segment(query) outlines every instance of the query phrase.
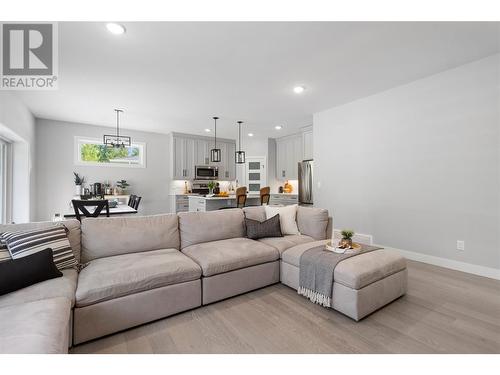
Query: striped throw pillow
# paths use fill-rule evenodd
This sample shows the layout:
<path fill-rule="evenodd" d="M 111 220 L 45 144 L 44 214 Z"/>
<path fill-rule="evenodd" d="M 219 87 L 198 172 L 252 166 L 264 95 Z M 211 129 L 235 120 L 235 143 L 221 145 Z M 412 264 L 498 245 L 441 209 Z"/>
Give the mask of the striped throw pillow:
<path fill-rule="evenodd" d="M 0 263 L 6 261 L 11 260 L 11 257 L 7 247 L 5 243 L 1 242 L 0 243 Z"/>
<path fill-rule="evenodd" d="M 30 255 L 48 248 L 52 248 L 54 262 L 58 269 L 60 270 L 77 266 L 78 263 L 72 251 L 67 235 L 65 227 L 61 225 L 57 225 L 49 228 L 11 232 L 5 232 L 0 236 L 0 241 L 6 243 L 12 259 L 18 259 Z"/>

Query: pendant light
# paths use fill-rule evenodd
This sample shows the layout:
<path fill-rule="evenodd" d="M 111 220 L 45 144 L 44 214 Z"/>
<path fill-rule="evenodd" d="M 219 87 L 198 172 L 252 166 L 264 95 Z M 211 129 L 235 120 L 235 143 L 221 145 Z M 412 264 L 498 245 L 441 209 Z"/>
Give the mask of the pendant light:
<path fill-rule="evenodd" d="M 242 151 L 241 148 L 241 124 L 243 123 L 242 121 L 238 121 L 238 130 L 239 146 L 239 150 L 235 152 L 235 163 L 238 164 L 244 164 L 245 162 L 245 151 Z"/>
<path fill-rule="evenodd" d="M 124 111 L 119 109 L 115 109 L 116 115 L 116 135 L 103 135 L 103 145 L 108 146 L 115 148 L 123 148 L 131 146 L 131 136 L 126 136 L 120 135 L 119 128 L 119 115 Z"/>
<path fill-rule="evenodd" d="M 210 150 L 210 158 L 211 162 L 220 162 L 221 160 L 221 149 L 218 149 L 217 146 L 217 121 L 219 118 L 217 117 L 213 117 L 215 125 L 214 140 L 214 148 Z"/>

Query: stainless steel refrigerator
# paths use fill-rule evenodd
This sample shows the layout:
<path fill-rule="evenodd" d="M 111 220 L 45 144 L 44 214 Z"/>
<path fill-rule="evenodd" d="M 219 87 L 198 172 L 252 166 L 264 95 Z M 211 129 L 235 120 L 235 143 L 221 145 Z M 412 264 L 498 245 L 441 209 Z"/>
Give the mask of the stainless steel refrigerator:
<path fill-rule="evenodd" d="M 306 205 L 313 205 L 313 160 L 305 160 L 298 163 L 298 178 L 299 188 L 298 186 L 299 194 L 299 204 Z"/>

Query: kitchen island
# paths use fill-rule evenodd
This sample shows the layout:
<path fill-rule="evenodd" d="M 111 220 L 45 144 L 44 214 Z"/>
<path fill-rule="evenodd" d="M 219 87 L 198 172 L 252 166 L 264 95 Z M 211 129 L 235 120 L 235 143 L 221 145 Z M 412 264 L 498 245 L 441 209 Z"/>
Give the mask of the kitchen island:
<path fill-rule="evenodd" d="M 236 207 L 236 195 L 230 195 L 229 197 L 195 196 L 188 196 L 189 202 L 189 212 L 195 212 L 214 211 L 226 207 Z M 256 206 L 260 205 L 260 195 L 247 195 L 246 206 Z"/>

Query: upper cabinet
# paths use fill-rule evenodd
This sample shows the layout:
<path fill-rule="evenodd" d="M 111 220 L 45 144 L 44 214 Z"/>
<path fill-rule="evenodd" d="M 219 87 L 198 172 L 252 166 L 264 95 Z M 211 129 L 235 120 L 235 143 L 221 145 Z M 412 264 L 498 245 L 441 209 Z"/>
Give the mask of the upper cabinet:
<path fill-rule="evenodd" d="M 276 175 L 277 179 L 282 180 L 296 180 L 298 177 L 298 162 L 303 160 L 302 142 L 302 138 L 301 134 L 297 134 L 276 139 L 276 154 L 277 158 Z"/>
<path fill-rule="evenodd" d="M 312 126 L 304 128 L 301 133 L 296 134 L 279 138 L 276 139 L 276 178 L 283 181 L 288 180 L 294 180 L 298 179 L 298 163 L 303 160 L 313 159 L 313 131 Z"/>
<path fill-rule="evenodd" d="M 236 147 L 235 141 L 225 139 L 217 140 L 217 147 L 221 149 L 221 162 L 213 163 L 210 160 L 210 151 L 214 146 L 213 138 L 177 133 L 172 133 L 171 140 L 172 178 L 178 180 L 195 179 L 195 165 L 211 165 L 219 167 L 219 180 L 223 180 L 231 181 L 236 179 L 236 170 L 234 154 Z"/>
<path fill-rule="evenodd" d="M 194 140 L 190 138 L 178 137 L 173 137 L 173 143 L 172 147 L 173 151 L 173 161 L 172 165 L 173 169 L 173 179 L 194 179 L 194 167 L 190 167 L 194 164 L 195 150 L 195 144 Z"/>
<path fill-rule="evenodd" d="M 313 130 L 312 126 L 310 127 L 304 128 L 302 133 L 303 153 L 303 160 L 308 160 L 313 159 Z"/>

